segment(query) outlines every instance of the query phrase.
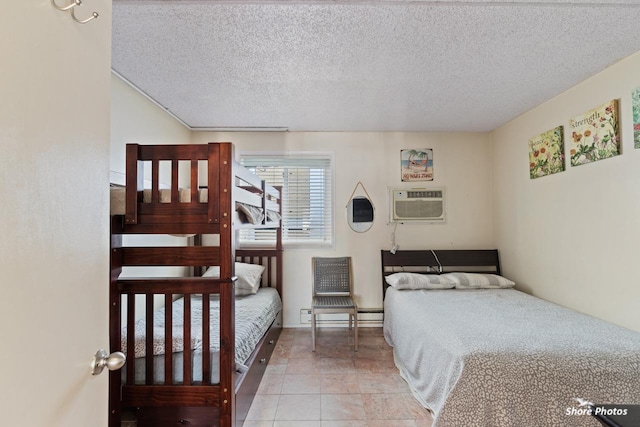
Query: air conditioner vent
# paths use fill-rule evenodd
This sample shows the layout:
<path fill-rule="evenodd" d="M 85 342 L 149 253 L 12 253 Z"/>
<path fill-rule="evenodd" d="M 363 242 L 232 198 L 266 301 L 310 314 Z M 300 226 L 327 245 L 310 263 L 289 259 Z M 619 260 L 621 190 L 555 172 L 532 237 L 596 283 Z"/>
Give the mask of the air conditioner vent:
<path fill-rule="evenodd" d="M 434 189 L 420 188 L 404 189 L 394 188 L 390 190 L 390 222 L 445 222 L 445 192 L 443 188 Z"/>
<path fill-rule="evenodd" d="M 401 218 L 428 218 L 441 217 L 443 214 L 443 206 L 442 201 L 430 201 L 426 200 L 417 202 L 413 200 L 408 201 L 397 201 L 395 208 L 397 216 Z"/>
<path fill-rule="evenodd" d="M 442 198 L 442 191 L 440 190 L 436 191 L 418 190 L 411 190 L 407 191 L 407 198 L 411 199 L 418 198 Z"/>

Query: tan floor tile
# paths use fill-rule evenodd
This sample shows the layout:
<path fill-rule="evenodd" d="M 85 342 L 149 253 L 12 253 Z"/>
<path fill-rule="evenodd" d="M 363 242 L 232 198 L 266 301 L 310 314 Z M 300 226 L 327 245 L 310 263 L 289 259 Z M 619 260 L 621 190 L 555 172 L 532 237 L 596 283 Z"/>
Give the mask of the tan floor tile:
<path fill-rule="evenodd" d="M 261 421 L 245 420 L 243 424 L 243 427 L 272 427 L 273 425 L 273 421 Z"/>
<path fill-rule="evenodd" d="M 378 358 L 371 359 L 359 358 L 355 358 L 354 361 L 355 371 L 360 374 L 390 374 L 394 373 L 398 374 L 398 372 L 393 362 L 393 361 L 377 359 Z"/>
<path fill-rule="evenodd" d="M 311 343 L 311 333 L 310 329 L 303 332 L 305 333 L 300 333 L 296 335 L 293 341 L 294 346 L 295 345 L 310 345 Z"/>
<path fill-rule="evenodd" d="M 275 416 L 275 420 L 282 421 L 303 421 L 307 420 L 314 421 L 319 421 L 321 413 L 320 410 L 320 394 L 314 395 L 281 395 L 278 404 Z"/>
<path fill-rule="evenodd" d="M 355 373 L 355 369 L 354 360 L 351 358 L 320 358 L 318 364 L 318 369 L 319 373 L 326 374 L 346 374 Z"/>
<path fill-rule="evenodd" d="M 275 359 L 282 358 L 289 358 L 290 356 L 291 349 L 293 345 L 291 344 L 283 343 L 279 340 L 275 347 L 271 357 Z"/>
<path fill-rule="evenodd" d="M 269 374 L 265 373 L 257 390 L 257 394 L 281 394 L 284 376 L 283 374 Z"/>
<path fill-rule="evenodd" d="M 390 394 L 395 393 L 406 393 L 408 389 L 406 384 L 399 375 L 377 374 L 358 374 L 357 377 L 360 392 L 364 394 L 375 393 L 386 393 Z"/>
<path fill-rule="evenodd" d="M 322 376 L 314 374 L 309 375 L 303 374 L 285 374 L 281 390 L 282 390 L 282 394 L 319 394 L 321 391 L 321 386 Z"/>
<path fill-rule="evenodd" d="M 308 421 L 310 420 L 303 421 L 298 420 L 294 421 L 275 421 L 272 427 L 322 427 L 321 421 Z"/>
<path fill-rule="evenodd" d="M 301 358 L 305 359 L 317 357 L 312 351 L 311 341 L 307 344 L 296 344 L 292 345 L 289 353 L 289 357 L 299 359 Z"/>
<path fill-rule="evenodd" d="M 381 336 L 370 334 L 359 334 L 359 345 L 366 346 L 374 346 L 385 349 L 390 348 L 385 339 Z"/>
<path fill-rule="evenodd" d="M 274 420 L 280 397 L 280 395 L 256 395 L 253 400 L 253 402 L 248 412 L 246 420 L 259 421 L 264 420 L 262 421 Z"/>
<path fill-rule="evenodd" d="M 382 360 L 386 361 L 393 362 L 393 353 L 384 349 L 376 348 L 369 346 L 359 346 L 359 350 L 354 356 L 355 358 L 362 359 L 371 359 Z"/>
<path fill-rule="evenodd" d="M 359 394 L 360 390 L 358 382 L 358 376 L 355 374 L 322 374 L 321 393 L 326 394 Z"/>
<path fill-rule="evenodd" d="M 334 358 L 350 358 L 354 357 L 353 345 L 348 343 L 342 344 L 317 344 L 316 348 L 316 352 L 317 357 Z"/>
<path fill-rule="evenodd" d="M 316 334 L 316 344 L 332 345 L 336 346 L 347 345 L 351 342 L 351 336 L 338 335 L 334 334 Z"/>
<path fill-rule="evenodd" d="M 367 418 L 365 413 L 363 401 L 361 395 L 357 394 L 345 395 L 347 394 L 323 394 L 321 397 L 321 420 L 364 420 Z"/>
<path fill-rule="evenodd" d="M 311 352 L 311 332 L 309 328 L 283 330 L 249 414 L 245 427 L 402 427 L 430 427 L 432 422 L 431 414 L 419 405 L 410 393 L 407 385 L 401 378 L 393 362 L 393 350 L 384 340 L 381 328 L 359 328 L 359 352 L 353 351 L 353 332 L 345 328 L 323 328 L 319 331 L 316 352 Z"/>
<path fill-rule="evenodd" d="M 368 419 L 373 420 L 393 420 L 424 419 L 430 416 L 428 411 L 420 406 L 409 392 L 404 394 L 365 394 L 361 395 L 363 400 Z"/>
<path fill-rule="evenodd" d="M 278 339 L 278 342 L 289 342 L 294 340 L 296 336 L 296 329 L 286 328 L 282 330 L 280 335 Z"/>
<path fill-rule="evenodd" d="M 320 373 L 320 368 L 318 367 L 319 361 L 315 359 L 289 359 L 285 372 L 287 374 L 316 374 Z"/>
<path fill-rule="evenodd" d="M 265 374 L 285 374 L 288 363 L 288 359 L 275 359 L 272 357 L 269 362 L 265 370 Z"/>
<path fill-rule="evenodd" d="M 323 419 L 321 427 L 368 427 L 368 422 L 364 420 L 347 420 L 343 421 L 333 420 L 324 421 Z M 391 425 L 386 426 L 387 427 L 396 427 Z"/>

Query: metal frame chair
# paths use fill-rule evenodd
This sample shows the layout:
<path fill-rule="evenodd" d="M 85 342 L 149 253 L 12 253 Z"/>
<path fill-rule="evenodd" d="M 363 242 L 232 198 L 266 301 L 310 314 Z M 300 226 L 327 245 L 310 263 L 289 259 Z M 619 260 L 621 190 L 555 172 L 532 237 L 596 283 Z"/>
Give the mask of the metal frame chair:
<path fill-rule="evenodd" d="M 351 257 L 312 257 L 312 266 L 313 290 L 311 309 L 312 331 L 312 351 L 316 350 L 316 315 L 324 313 L 349 313 L 349 329 L 354 328 L 354 348 L 357 352 L 358 346 L 357 306 L 353 299 L 353 278 Z"/>

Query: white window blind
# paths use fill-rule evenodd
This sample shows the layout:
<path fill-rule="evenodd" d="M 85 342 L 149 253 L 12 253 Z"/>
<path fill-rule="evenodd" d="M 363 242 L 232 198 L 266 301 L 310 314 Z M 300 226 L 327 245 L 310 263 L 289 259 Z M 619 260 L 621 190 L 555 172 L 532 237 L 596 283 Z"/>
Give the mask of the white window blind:
<path fill-rule="evenodd" d="M 287 246 L 328 245 L 332 244 L 332 174 L 332 159 L 330 155 L 297 155 L 293 156 L 263 155 L 245 155 L 240 157 L 240 162 L 246 167 L 271 185 L 282 187 L 282 212 L 283 244 Z M 273 230 L 250 229 L 240 231 L 240 243 L 247 243 L 265 241 L 275 241 L 275 234 Z"/>

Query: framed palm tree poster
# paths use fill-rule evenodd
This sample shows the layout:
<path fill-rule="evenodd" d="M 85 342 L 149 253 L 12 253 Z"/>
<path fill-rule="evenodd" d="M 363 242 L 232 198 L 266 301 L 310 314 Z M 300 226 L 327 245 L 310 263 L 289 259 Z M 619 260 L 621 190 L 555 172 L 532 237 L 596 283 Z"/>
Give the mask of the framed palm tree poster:
<path fill-rule="evenodd" d="M 433 181 L 433 149 L 405 149 L 401 151 L 401 179 L 404 182 L 419 181 Z"/>

